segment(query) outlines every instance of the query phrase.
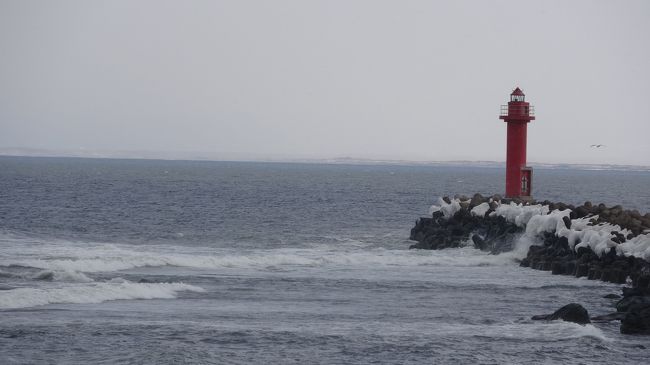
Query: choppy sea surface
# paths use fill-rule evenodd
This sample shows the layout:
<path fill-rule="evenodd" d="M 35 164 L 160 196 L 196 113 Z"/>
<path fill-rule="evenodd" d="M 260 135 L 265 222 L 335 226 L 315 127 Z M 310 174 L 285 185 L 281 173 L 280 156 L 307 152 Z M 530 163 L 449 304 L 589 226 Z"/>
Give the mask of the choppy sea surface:
<path fill-rule="evenodd" d="M 325 165 L 306 164 L 0 157 L 0 364 L 189 364 L 310 363 L 339 364 L 504 363 L 643 364 L 650 362 L 649 338 L 620 335 L 617 322 L 582 326 L 573 323 L 530 321 L 532 315 L 549 313 L 570 302 L 582 303 L 592 315 L 611 313 L 612 300 L 601 298 L 606 294 L 619 292 L 621 286 L 520 268 L 511 252 L 493 256 L 468 247 L 438 251 L 409 250 L 408 234 L 416 218 L 425 215 L 438 196 L 480 192 L 487 195 L 503 190 L 504 171 L 495 168 Z M 533 194 L 538 198 L 577 204 L 588 200 L 648 212 L 650 207 L 650 172 L 632 172 L 537 169 Z"/>

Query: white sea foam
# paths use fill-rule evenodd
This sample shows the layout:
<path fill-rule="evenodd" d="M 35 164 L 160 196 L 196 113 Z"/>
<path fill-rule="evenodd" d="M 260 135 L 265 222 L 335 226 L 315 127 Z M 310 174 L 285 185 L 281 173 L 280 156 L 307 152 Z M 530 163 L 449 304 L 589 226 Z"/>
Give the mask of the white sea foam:
<path fill-rule="evenodd" d="M 484 335 L 492 337 L 509 337 L 530 340 L 538 340 L 536 339 L 550 340 L 554 339 L 559 340 L 563 340 L 583 338 L 592 338 L 608 342 L 613 340 L 605 336 L 606 335 L 599 329 L 591 324 L 584 325 L 558 320 L 559 321 L 510 324 L 482 327 L 481 330 L 485 332 Z"/>
<path fill-rule="evenodd" d="M 93 272 L 111 272 L 143 267 L 175 266 L 202 269 L 229 268 L 253 268 L 262 269 L 270 267 L 318 267 L 341 266 L 418 266 L 425 265 L 458 266 L 501 265 L 513 259 L 501 260 L 492 255 L 472 249 L 459 250 L 449 254 L 441 254 L 437 252 L 375 249 L 362 251 L 329 251 L 314 249 L 276 249 L 274 250 L 256 250 L 249 253 L 214 255 L 171 254 L 148 252 L 122 252 L 121 256 L 74 259 L 23 260 L 14 263 L 53 271 L 57 275 L 72 275 Z"/>
<path fill-rule="evenodd" d="M 44 270 L 39 272 L 31 277 L 32 279 L 43 280 L 48 280 L 68 282 L 93 282 L 94 280 L 89 277 L 82 272 L 66 270 L 60 271 L 48 270 Z"/>
<path fill-rule="evenodd" d="M 456 267 L 495 266 L 500 266 L 511 265 L 515 262 L 515 258 L 512 254 L 508 253 L 500 255 L 492 255 L 486 252 L 483 252 L 470 247 L 462 247 L 455 249 L 450 249 L 442 251 L 432 251 L 414 250 L 410 251 L 402 250 L 374 250 L 363 252 L 355 252 L 338 255 L 325 255 L 321 257 L 323 264 L 335 266 L 344 265 L 348 266 L 361 267 L 402 266 L 427 266 Z"/>
<path fill-rule="evenodd" d="M 18 241 L 2 248 L 4 255 L 0 255 L 0 265 L 6 266 L 17 265 L 38 268 L 44 271 L 36 275 L 44 275 L 46 280 L 71 282 L 88 282 L 93 281 L 85 273 L 112 272 L 147 267 L 181 267 L 197 269 L 222 269 L 239 268 L 261 270 L 274 269 L 291 270 L 301 268 L 370 268 L 400 266 L 408 267 L 419 266 L 478 266 L 511 264 L 516 257 L 512 253 L 495 256 L 470 248 L 463 248 L 447 252 L 399 249 L 367 248 L 360 251 L 358 245 L 338 246 L 334 249 L 321 247 L 238 250 L 218 248 L 212 249 L 175 246 L 169 245 L 141 246 L 108 244 L 64 242 L 43 243 L 37 246 L 22 245 Z"/>
<path fill-rule="evenodd" d="M 470 337 L 481 336 L 493 339 L 516 339 L 528 341 L 563 341 L 582 338 L 591 338 L 605 342 L 614 341 L 605 335 L 603 331 L 590 324 L 584 325 L 558 320 L 556 321 L 528 321 L 497 323 L 487 325 L 483 324 L 461 324 L 457 323 L 449 324 L 439 324 L 435 326 L 434 332 L 436 336 Z M 397 335 L 407 335 L 413 332 L 413 324 L 406 326 L 396 326 L 390 329 Z M 432 330 L 427 324 L 423 324 L 417 329 L 422 333 L 426 333 Z"/>
<path fill-rule="evenodd" d="M 440 206 L 433 204 L 435 205 L 431 205 L 428 211 L 431 216 L 434 212 L 440 211 Z"/>
<path fill-rule="evenodd" d="M 100 303 L 105 301 L 131 299 L 168 299 L 175 298 L 178 292 L 183 291 L 204 292 L 202 288 L 181 283 L 133 283 L 127 281 L 117 282 L 82 284 L 53 288 L 19 288 L 0 292 L 0 308 L 4 309 L 21 308 L 52 304 L 61 304 L 72 303 L 81 304 Z"/>

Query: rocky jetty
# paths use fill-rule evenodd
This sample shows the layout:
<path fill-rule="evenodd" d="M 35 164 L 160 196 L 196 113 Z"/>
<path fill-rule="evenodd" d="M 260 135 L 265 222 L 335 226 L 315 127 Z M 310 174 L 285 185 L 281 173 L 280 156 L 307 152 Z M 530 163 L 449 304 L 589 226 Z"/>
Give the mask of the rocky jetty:
<path fill-rule="evenodd" d="M 613 246 L 603 254 L 599 255 L 589 248 L 581 247 L 576 250 L 570 249 L 568 241 L 565 237 L 558 237 L 550 233 L 544 233 L 543 238 L 543 245 L 530 247 L 526 258 L 521 261 L 520 266 L 529 267 L 539 270 L 550 271 L 554 274 L 565 275 L 573 275 L 577 277 L 586 277 L 591 280 L 600 280 L 608 282 L 623 284 L 630 278 L 634 287 L 650 288 L 650 264 L 642 258 L 631 256 L 618 255 L 616 250 Z"/>
<path fill-rule="evenodd" d="M 510 250 L 521 236 L 526 235 L 537 244 L 530 247 L 526 257 L 521 260 L 521 266 L 550 271 L 554 274 L 571 275 L 616 283 L 624 283 L 630 279 L 633 287 L 650 288 L 650 213 L 642 215 L 637 210 L 624 210 L 620 206 L 608 207 L 603 204 L 594 205 L 589 202 L 579 206 L 545 201 L 541 202 L 504 199 L 497 195 L 486 197 L 476 194 L 471 198 L 461 196 L 441 198 L 432 208 L 432 216 L 418 219 L 410 234 L 410 239 L 416 241 L 410 248 L 425 249 L 439 249 L 471 245 L 479 249 L 497 253 Z"/>
<path fill-rule="evenodd" d="M 417 242 L 409 247 L 419 249 L 440 249 L 470 245 L 478 249 L 499 253 L 513 249 L 525 235 L 527 242 L 534 242 L 520 262 L 520 266 L 547 271 L 559 275 L 570 275 L 589 279 L 631 285 L 623 292 L 623 297 L 616 305 L 617 313 L 592 318 L 596 321 L 621 320 L 621 333 L 650 334 L 650 212 L 643 215 L 635 210 L 626 210 L 619 206 L 608 207 L 603 204 L 594 205 L 590 201 L 578 206 L 546 201 L 539 202 L 504 199 L 497 195 L 486 197 L 477 194 L 470 198 L 465 196 L 443 197 L 431 208 L 431 216 L 418 219 L 410 234 L 410 239 Z M 562 318 L 561 313 L 541 316 L 535 319 L 549 319 Z M 580 310 L 575 306 L 571 306 L 572 313 Z"/>
<path fill-rule="evenodd" d="M 476 248 L 497 253 L 511 250 L 517 236 L 524 230 L 515 224 L 507 221 L 505 217 L 490 214 L 497 206 L 497 201 L 493 200 L 488 203 L 480 194 L 476 194 L 472 199 L 459 199 L 457 210 L 452 213 L 448 211 L 440 210 L 433 212 L 431 218 L 421 218 L 416 221 L 416 225 L 411 231 L 410 239 L 418 242 L 409 248 L 428 249 L 440 249 L 458 247 L 471 242 Z M 478 211 L 472 209 L 486 202 L 487 208 Z M 447 197 L 443 197 L 443 201 L 452 206 L 453 202 Z"/>

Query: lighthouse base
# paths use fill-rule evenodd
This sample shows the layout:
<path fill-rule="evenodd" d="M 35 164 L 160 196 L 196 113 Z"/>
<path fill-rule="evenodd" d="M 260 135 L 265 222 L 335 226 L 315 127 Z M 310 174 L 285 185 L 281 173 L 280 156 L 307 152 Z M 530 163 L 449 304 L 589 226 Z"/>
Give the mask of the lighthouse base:
<path fill-rule="evenodd" d="M 533 170 L 531 166 L 511 167 L 507 165 L 506 172 L 506 190 L 505 194 L 506 198 L 528 201 L 532 200 L 532 188 Z"/>
<path fill-rule="evenodd" d="M 532 196 L 506 196 L 507 199 L 520 200 L 518 201 L 525 202 L 533 202 L 534 200 Z"/>

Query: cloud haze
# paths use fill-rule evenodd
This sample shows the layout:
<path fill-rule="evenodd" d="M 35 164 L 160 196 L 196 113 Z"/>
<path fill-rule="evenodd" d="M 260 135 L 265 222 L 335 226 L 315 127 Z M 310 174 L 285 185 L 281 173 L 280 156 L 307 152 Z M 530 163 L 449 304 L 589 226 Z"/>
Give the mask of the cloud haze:
<path fill-rule="evenodd" d="M 505 124 L 498 119 L 499 109 L 515 86 L 521 86 L 536 109 L 537 120 L 529 124 L 529 162 L 650 164 L 650 46 L 650 1 L 443 1 L 0 1 L 0 148 L 82 149 L 184 152 L 191 151 L 244 156 L 277 156 L 299 158 L 351 157 L 426 160 L 505 160 Z M 605 144 L 606 148 L 590 148 L 590 144 Z"/>

